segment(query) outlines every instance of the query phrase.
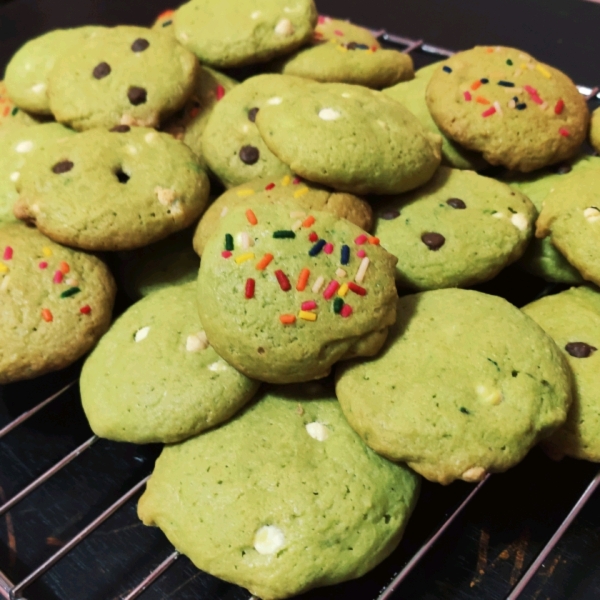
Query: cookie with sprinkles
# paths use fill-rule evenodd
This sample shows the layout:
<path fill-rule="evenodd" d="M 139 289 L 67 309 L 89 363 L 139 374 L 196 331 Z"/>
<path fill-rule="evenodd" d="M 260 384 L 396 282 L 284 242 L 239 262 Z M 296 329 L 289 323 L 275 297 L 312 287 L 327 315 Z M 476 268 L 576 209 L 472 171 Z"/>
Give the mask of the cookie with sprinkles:
<path fill-rule="evenodd" d="M 392 194 L 404 192 L 422 185 L 432 177 L 441 160 L 441 137 L 426 130 L 412 114 L 400 104 L 382 93 L 359 86 L 337 83 L 318 83 L 305 80 L 300 94 L 282 96 L 279 103 L 268 103 L 257 113 L 256 122 L 259 132 L 270 150 L 295 173 L 308 180 L 355 194 Z"/>
<path fill-rule="evenodd" d="M 88 254 L 60 246 L 48 239 L 36 230 L 19 223 L 0 225 L 0 384 L 33 378 L 48 372 L 65 368 L 91 349 L 109 327 L 116 288 L 109 270 L 101 260 Z"/>
<path fill-rule="evenodd" d="M 141 27 L 120 26 L 100 29 L 94 35 L 78 45 L 77 52 L 70 52 L 59 57 L 50 73 L 48 81 L 48 93 L 51 111 L 57 120 L 79 130 L 101 127 L 110 128 L 119 125 L 155 127 L 182 107 L 193 92 L 197 72 L 200 67 L 195 56 L 177 43 L 171 35 L 158 31 Z"/>
<path fill-rule="evenodd" d="M 299 178 L 287 175 L 280 179 L 258 179 L 229 190 L 223 194 L 212 203 L 203 215 L 197 227 L 194 237 L 194 249 L 201 256 L 208 239 L 213 233 L 219 222 L 233 208 L 248 202 L 257 203 L 262 202 L 293 201 L 306 211 L 318 210 L 330 213 L 340 218 L 344 218 L 367 231 L 371 230 L 373 223 L 373 212 L 370 204 L 361 198 L 347 193 L 333 191 L 318 185 L 303 181 Z M 296 228 L 301 225 L 296 222 Z"/>
<path fill-rule="evenodd" d="M 569 411 L 566 423 L 555 433 L 543 442 L 543 446 L 555 459 L 565 456 L 600 462 L 600 388 L 598 384 L 598 375 L 600 368 L 600 293 L 597 288 L 581 286 L 551 296 L 547 296 L 524 307 L 523 312 L 538 323 L 554 340 L 563 353 L 573 373 L 574 385 L 573 403 Z"/>
<path fill-rule="evenodd" d="M 425 185 L 407 194 L 384 199 L 376 205 L 376 224 L 374 233 L 380 240 L 382 246 L 399 259 L 396 268 L 396 280 L 401 287 L 421 291 L 450 287 L 467 287 L 492 279 L 505 267 L 515 261 L 523 254 L 532 235 L 536 214 L 535 208 L 528 198 L 504 183 L 479 175 L 474 172 L 440 167 L 432 179 Z"/>
<path fill-rule="evenodd" d="M 317 21 L 317 13 L 313 0 L 191 0 L 179 8 L 173 16 L 173 26 L 177 40 L 196 55 L 202 63 L 218 68 L 228 68 L 263 62 L 291 52 L 310 40 Z"/>
<path fill-rule="evenodd" d="M 457 479 L 473 482 L 482 480 L 488 473 L 505 471 L 519 462 L 536 443 L 552 434 L 565 421 L 571 401 L 571 377 L 568 363 L 554 342 L 533 320 L 502 298 L 468 290 L 444 289 L 401 297 L 398 306 L 398 319 L 380 356 L 372 360 L 340 363 L 336 372 L 336 393 L 347 420 L 370 447 L 391 460 L 403 462 L 431 481 L 448 484 Z"/>
<path fill-rule="evenodd" d="M 392 87 L 382 90 L 387 95 L 404 105 L 412 114 L 416 116 L 424 127 L 432 132 L 442 136 L 442 164 L 455 168 L 464 169 L 481 170 L 488 165 L 480 154 L 465 149 L 442 133 L 431 116 L 425 98 L 426 89 L 433 72 L 439 67 L 439 62 L 417 70 L 414 79 L 400 83 Z"/>
<path fill-rule="evenodd" d="M 255 404 L 226 424 L 178 445 L 164 447 L 138 506 L 138 514 L 144 524 L 158 526 L 180 552 L 188 556 L 197 567 L 220 578 L 246 588 L 255 596 L 265 600 L 288 598 L 319 586 L 329 585 L 359 577 L 377 565 L 397 547 L 418 497 L 420 478 L 404 466 L 390 463 L 367 448 L 346 422 L 332 391 L 312 390 L 312 386 L 274 387 L 263 393 Z"/>
<path fill-rule="evenodd" d="M 22 46 L 14 55 L 6 67 L 5 82 L 8 93 L 17 106 L 24 110 L 37 114 L 46 115 L 51 115 L 50 105 L 47 92 L 49 76 L 58 59 L 65 54 L 71 54 L 75 48 L 78 53 L 81 45 L 104 28 L 92 26 L 71 29 L 57 29 L 29 41 Z"/>
<path fill-rule="evenodd" d="M 140 127 L 118 126 L 112 130 L 96 129 L 77 134 L 48 145 L 29 159 L 16 183 L 20 195 L 14 210 L 17 217 L 35 225 L 49 237 L 61 243 L 88 250 L 130 250 L 158 241 L 193 224 L 199 217 L 207 205 L 209 193 L 208 177 L 193 153 L 186 145 L 167 134 Z"/>
<path fill-rule="evenodd" d="M 34 117 L 21 109 L 12 101 L 8 95 L 4 81 L 0 81 L 0 129 L 6 129 L 10 127 L 20 127 L 37 124 L 39 121 Z"/>
<path fill-rule="evenodd" d="M 515 48 L 478 46 L 450 57 L 432 74 L 426 93 L 427 104 L 435 122 L 446 135 L 466 148 L 481 153 L 489 163 L 524 172 L 528 172 L 572 157 L 585 139 L 590 114 L 584 99 L 570 79 L 559 70 L 537 61 L 529 55 Z"/>
<path fill-rule="evenodd" d="M 326 376 L 335 362 L 355 356 L 373 356 L 385 342 L 388 327 L 394 322 L 397 296 L 394 280 L 395 258 L 381 247 L 378 240 L 348 221 L 325 212 L 309 211 L 299 205 L 287 202 L 253 204 L 250 199 L 247 204 L 233 208 L 219 222 L 204 248 L 199 277 L 199 312 L 209 340 L 219 355 L 249 377 L 273 383 L 289 383 L 316 379 Z"/>
<path fill-rule="evenodd" d="M 18 198 L 16 184 L 20 178 L 20 172 L 28 160 L 42 150 L 49 144 L 73 135 L 73 131 L 57 123 L 48 123 L 46 124 L 36 124 L 29 127 L 12 127 L 0 128 L 0 223 L 7 222 L 12 222 L 17 220 L 13 213 L 13 207 Z"/>
<path fill-rule="evenodd" d="M 589 139 L 590 143 L 597 152 L 600 152 L 600 108 L 595 109 L 591 116 L 590 124 Z"/>
<path fill-rule="evenodd" d="M 568 177 L 556 184 L 546 197 L 536 224 L 536 237 L 541 238 L 549 237 L 552 243 L 577 271 L 581 274 L 584 279 L 600 286 L 600 261 L 598 251 L 600 244 L 600 206 L 597 190 L 600 185 L 600 160 L 594 157 L 592 165 L 574 172 Z"/>
<path fill-rule="evenodd" d="M 227 420 L 243 407 L 258 390 L 259 384 L 241 374 L 219 357 L 208 342 L 196 306 L 196 281 L 184 285 L 168 287 L 158 291 L 130 307 L 114 324 L 85 362 L 81 375 L 80 388 L 83 407 L 92 429 L 99 437 L 135 443 L 179 442 Z"/>
<path fill-rule="evenodd" d="M 310 45 L 289 56 L 275 62 L 271 67 L 275 71 L 290 75 L 294 75 L 324 82 L 335 82 L 356 84 L 376 89 L 387 87 L 412 78 L 414 74 L 412 58 L 407 54 L 391 49 L 383 49 L 377 39 L 367 30 L 348 22 L 324 16 L 320 16 Z"/>

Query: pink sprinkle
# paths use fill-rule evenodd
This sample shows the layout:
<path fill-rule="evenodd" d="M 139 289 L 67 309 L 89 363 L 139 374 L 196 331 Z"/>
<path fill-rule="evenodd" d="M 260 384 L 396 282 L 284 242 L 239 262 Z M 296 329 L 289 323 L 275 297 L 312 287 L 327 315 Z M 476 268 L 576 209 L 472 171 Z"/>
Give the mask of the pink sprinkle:
<path fill-rule="evenodd" d="M 216 89 L 216 94 L 217 100 L 221 100 L 224 96 L 225 94 L 225 90 L 223 86 L 219 84 Z"/>
<path fill-rule="evenodd" d="M 221 254 L 223 258 L 227 259 L 231 257 L 232 256 L 232 252 L 227 250 L 224 251 L 223 250 Z"/>
<path fill-rule="evenodd" d="M 533 102 L 540 105 L 544 103 L 543 102 L 538 93 L 536 89 L 535 89 L 530 86 L 526 85 L 527 86 L 523 86 L 523 88 L 530 96 Z"/>
<path fill-rule="evenodd" d="M 63 275 L 62 271 L 58 270 L 57 270 L 54 275 L 53 279 L 53 283 L 58 284 L 62 283 L 64 275 Z"/>
<path fill-rule="evenodd" d="M 5 260 L 11 260 L 13 256 L 13 251 L 12 247 L 8 246 L 7 246 L 4 251 L 3 258 Z"/>
<path fill-rule="evenodd" d="M 323 250 L 326 254 L 330 254 L 333 252 L 334 248 L 333 244 L 329 243 L 328 243 L 324 246 Z"/>
<path fill-rule="evenodd" d="M 344 36 L 344 33 L 342 31 L 338 30 L 334 30 L 334 34 L 338 36 Z"/>
<path fill-rule="evenodd" d="M 293 180 L 293 185 L 297 185 L 301 183 L 301 179 L 299 177 L 295 177 Z"/>
<path fill-rule="evenodd" d="M 368 239 L 369 238 L 365 235 L 363 234 L 359 236 L 354 240 L 356 245 L 362 245 L 366 243 Z"/>
<path fill-rule="evenodd" d="M 492 106 L 486 110 L 482 113 L 482 117 L 488 117 L 496 113 L 496 108 L 493 106 Z"/>
<path fill-rule="evenodd" d="M 317 308 L 317 303 L 314 301 L 306 301 L 301 304 L 301 310 L 308 311 L 313 310 Z"/>
<path fill-rule="evenodd" d="M 328 22 L 328 17 L 321 15 L 320 14 L 318 18 L 318 22 L 319 24 L 323 24 L 327 22 Z"/>
<path fill-rule="evenodd" d="M 472 99 L 471 93 L 468 91 L 464 91 L 464 97 L 466 101 L 471 101 Z"/>
<path fill-rule="evenodd" d="M 361 249 L 359 251 L 358 249 L 357 255 L 359 258 L 363 258 L 367 255 L 366 254 L 365 250 Z"/>
<path fill-rule="evenodd" d="M 568 137 L 570 134 L 568 130 L 564 128 L 561 127 L 559 130 L 560 135 L 564 137 Z"/>
<path fill-rule="evenodd" d="M 41 261 L 43 262 L 40 262 L 38 266 L 39 266 L 40 269 L 46 269 L 48 267 L 48 263 L 45 261 Z"/>
<path fill-rule="evenodd" d="M 345 303 L 340 312 L 340 315 L 345 318 L 347 318 L 352 315 L 353 311 L 352 307 Z"/>
<path fill-rule="evenodd" d="M 330 282 L 330 283 L 325 290 L 323 294 L 323 296 L 326 300 L 330 300 L 337 291 L 339 289 L 340 285 L 337 281 L 334 280 Z"/>

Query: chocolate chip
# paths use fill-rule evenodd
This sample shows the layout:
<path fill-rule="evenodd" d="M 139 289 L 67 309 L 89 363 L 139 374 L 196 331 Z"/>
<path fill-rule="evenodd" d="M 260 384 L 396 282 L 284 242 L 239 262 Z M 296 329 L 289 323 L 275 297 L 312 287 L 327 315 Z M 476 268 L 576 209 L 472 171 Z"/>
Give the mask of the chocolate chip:
<path fill-rule="evenodd" d="M 565 349 L 570 355 L 576 358 L 586 358 L 592 355 L 592 354 L 598 349 L 584 342 L 573 342 L 566 344 Z"/>
<path fill-rule="evenodd" d="M 120 169 L 115 172 L 115 175 L 120 183 L 125 184 L 129 181 L 130 177 L 130 176 L 125 173 L 122 169 Z"/>
<path fill-rule="evenodd" d="M 458 198 L 452 198 L 448 200 L 447 199 L 447 204 L 453 208 L 456 209 L 466 209 L 466 205 L 464 201 Z"/>
<path fill-rule="evenodd" d="M 258 107 L 254 107 L 248 111 L 248 118 L 251 122 L 255 122 L 257 113 L 258 113 L 259 109 Z"/>
<path fill-rule="evenodd" d="M 134 52 L 142 52 L 148 48 L 150 44 L 147 39 L 141 38 L 139 38 L 135 40 L 131 46 L 131 50 Z"/>
<path fill-rule="evenodd" d="M 248 165 L 252 165 L 256 163 L 259 159 L 260 154 L 258 149 L 255 146 L 247 145 L 242 147 L 239 153 L 240 158 L 244 163 Z"/>
<path fill-rule="evenodd" d="M 127 125 L 118 125 L 109 130 L 112 132 L 122 133 L 129 132 L 131 128 Z"/>
<path fill-rule="evenodd" d="M 64 160 L 56 164 L 52 167 L 52 171 L 56 174 L 60 174 L 65 173 L 69 171 L 73 168 L 74 164 L 74 163 L 68 160 Z"/>
<path fill-rule="evenodd" d="M 128 89 L 128 98 L 131 104 L 135 106 L 146 103 L 147 97 L 147 92 L 144 88 L 133 86 Z"/>
<path fill-rule="evenodd" d="M 93 72 L 93 76 L 97 79 L 101 79 L 107 76 L 111 73 L 111 68 L 109 64 L 105 62 L 101 62 L 94 68 Z"/>
<path fill-rule="evenodd" d="M 553 166 L 551 169 L 551 171 L 557 174 L 567 174 L 572 171 L 572 167 L 568 162 L 564 162 Z"/>
<path fill-rule="evenodd" d="M 444 245 L 446 241 L 444 236 L 438 233 L 434 232 L 429 232 L 422 235 L 421 238 L 422 242 L 431 250 L 436 251 L 440 249 Z"/>
<path fill-rule="evenodd" d="M 385 220 L 393 220 L 399 217 L 400 215 L 400 211 L 396 210 L 391 210 L 385 212 L 381 214 L 381 218 Z"/>

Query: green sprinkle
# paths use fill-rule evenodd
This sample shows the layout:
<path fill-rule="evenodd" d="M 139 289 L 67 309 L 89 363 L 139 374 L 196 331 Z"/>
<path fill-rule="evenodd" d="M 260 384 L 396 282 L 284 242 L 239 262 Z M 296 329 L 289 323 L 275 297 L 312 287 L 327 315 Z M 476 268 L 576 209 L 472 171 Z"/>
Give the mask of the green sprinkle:
<path fill-rule="evenodd" d="M 19 112 L 19 108 L 18 107 L 14 107 L 11 112 L 11 115 L 14 116 Z"/>
<path fill-rule="evenodd" d="M 79 287 L 73 287 L 68 289 L 61 293 L 60 297 L 63 298 L 67 298 L 75 295 L 81 291 Z"/>
<path fill-rule="evenodd" d="M 339 315 L 343 307 L 344 303 L 343 299 L 338 297 L 337 299 L 336 297 L 333 303 L 334 313 Z"/>
<path fill-rule="evenodd" d="M 460 407 L 460 411 L 464 414 L 470 415 L 470 411 L 467 408 L 463 407 Z"/>
<path fill-rule="evenodd" d="M 231 234 L 225 234 L 225 250 L 229 251 L 233 251 L 234 250 L 234 246 L 233 237 Z"/>
<path fill-rule="evenodd" d="M 506 64 L 510 66 L 513 66 L 513 61 L 511 59 L 507 59 Z"/>
<path fill-rule="evenodd" d="M 294 231 L 288 230 L 278 230 L 273 233 L 273 238 L 280 239 L 295 239 L 296 235 Z"/>

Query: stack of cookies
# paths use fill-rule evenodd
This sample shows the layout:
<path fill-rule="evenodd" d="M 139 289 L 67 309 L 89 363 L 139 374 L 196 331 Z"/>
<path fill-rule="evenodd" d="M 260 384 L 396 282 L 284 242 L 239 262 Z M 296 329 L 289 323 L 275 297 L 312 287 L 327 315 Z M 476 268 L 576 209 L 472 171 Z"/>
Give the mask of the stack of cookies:
<path fill-rule="evenodd" d="M 521 51 L 505 47 L 477 47 L 415 72 L 409 55 L 383 48 L 367 29 L 318 14 L 312 0 L 258 0 L 247 6 L 233 0 L 193 0 L 160 16 L 153 27 L 91 27 L 54 31 L 25 44 L 9 62 L 0 92 L 0 381 L 6 384 L 63 368 L 89 352 L 80 377 L 82 405 L 96 435 L 132 443 L 166 443 L 137 510 L 144 524 L 155 525 L 201 569 L 242 586 L 264 600 L 283 598 L 361 576 L 394 551 L 417 501 L 420 475 L 433 482 L 476 481 L 516 465 L 539 441 L 550 455 L 600 460 L 597 385 L 600 338 L 600 205 L 593 190 L 600 179 L 600 160 L 582 152 L 590 121 L 586 103 L 568 76 Z M 490 280 L 512 263 L 542 280 L 577 286 L 519 309 L 500 297 L 466 289 Z M 135 302 L 111 325 L 116 288 Z M 598 120 L 592 119 L 591 142 L 599 147 Z"/>

